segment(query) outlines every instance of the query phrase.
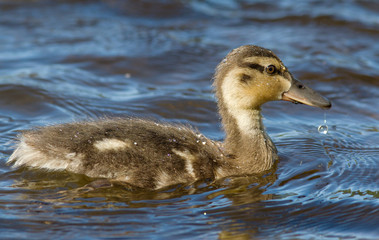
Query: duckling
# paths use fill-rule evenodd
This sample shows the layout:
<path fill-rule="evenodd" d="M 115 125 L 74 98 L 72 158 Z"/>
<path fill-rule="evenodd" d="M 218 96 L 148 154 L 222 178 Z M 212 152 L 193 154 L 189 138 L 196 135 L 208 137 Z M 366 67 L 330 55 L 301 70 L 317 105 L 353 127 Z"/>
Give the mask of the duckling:
<path fill-rule="evenodd" d="M 327 109 L 331 107 L 331 102 L 304 84 L 294 78 L 279 58 L 270 50 L 255 45 L 245 45 L 231 51 L 217 67 L 213 79 L 213 83 L 224 130 L 226 134 L 224 142 L 212 141 L 190 127 L 134 118 L 106 118 L 95 121 L 76 122 L 37 128 L 23 132 L 20 136 L 15 150 L 8 160 L 15 167 L 25 166 L 49 170 L 65 170 L 95 178 L 104 178 L 123 182 L 140 188 L 157 189 L 180 183 L 188 184 L 203 179 L 219 179 L 231 176 L 249 175 L 269 170 L 278 157 L 275 145 L 265 131 L 262 121 L 261 106 L 268 101 L 283 100 Z"/>

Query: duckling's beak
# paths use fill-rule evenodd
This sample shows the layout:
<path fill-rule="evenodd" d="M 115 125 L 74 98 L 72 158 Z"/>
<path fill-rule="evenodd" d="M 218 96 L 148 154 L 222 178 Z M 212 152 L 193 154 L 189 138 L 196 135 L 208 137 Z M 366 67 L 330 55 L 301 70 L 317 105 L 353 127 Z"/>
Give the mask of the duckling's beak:
<path fill-rule="evenodd" d="M 298 80 L 294 78 L 292 78 L 291 85 L 290 89 L 282 94 L 282 100 L 289 101 L 295 103 L 300 103 L 305 104 L 311 106 L 318 107 L 323 109 L 327 109 L 331 108 L 331 102 L 327 99 L 321 95 Z"/>

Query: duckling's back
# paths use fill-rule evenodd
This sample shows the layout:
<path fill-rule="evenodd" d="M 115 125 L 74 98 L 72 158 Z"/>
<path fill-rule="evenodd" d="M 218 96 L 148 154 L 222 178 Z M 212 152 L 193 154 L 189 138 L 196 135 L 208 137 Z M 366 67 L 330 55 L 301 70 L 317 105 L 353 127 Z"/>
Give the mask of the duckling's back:
<path fill-rule="evenodd" d="M 96 178 L 107 178 L 122 181 L 138 187 L 156 189 L 178 183 L 190 183 L 199 179 L 214 178 L 214 171 L 222 155 L 217 144 L 187 127 L 164 124 L 138 119 L 124 119 L 119 118 L 88 122 L 74 123 L 45 127 L 23 132 L 16 150 L 11 156 L 8 162 L 13 162 L 15 166 L 26 166 L 52 170 L 66 170 Z"/>

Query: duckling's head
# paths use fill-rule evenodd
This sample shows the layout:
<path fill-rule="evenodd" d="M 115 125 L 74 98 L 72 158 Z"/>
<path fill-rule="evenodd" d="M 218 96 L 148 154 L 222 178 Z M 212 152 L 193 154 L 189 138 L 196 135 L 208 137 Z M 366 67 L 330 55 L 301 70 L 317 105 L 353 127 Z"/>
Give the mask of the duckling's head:
<path fill-rule="evenodd" d="M 304 84 L 294 78 L 287 68 L 277 56 L 270 50 L 260 47 L 252 45 L 245 45 L 231 51 L 218 66 L 214 78 L 214 84 L 219 102 L 220 109 L 239 110 L 250 110 L 255 109 L 259 110 L 261 105 L 270 101 L 282 100 L 305 104 L 326 109 L 331 108 L 331 102 Z"/>

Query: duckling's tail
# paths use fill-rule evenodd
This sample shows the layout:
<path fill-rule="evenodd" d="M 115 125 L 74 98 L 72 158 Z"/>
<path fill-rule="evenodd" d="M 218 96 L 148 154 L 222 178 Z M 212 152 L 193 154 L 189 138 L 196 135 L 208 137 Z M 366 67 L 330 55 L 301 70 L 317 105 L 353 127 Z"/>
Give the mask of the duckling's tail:
<path fill-rule="evenodd" d="M 45 152 L 37 149 L 27 142 L 26 137 L 21 137 L 20 141 L 17 145 L 16 149 L 8 159 L 7 164 L 12 164 L 14 168 L 23 166 L 30 167 L 39 168 L 49 170 L 70 170 L 74 168 L 77 169 L 81 163 L 81 158 L 80 154 L 72 153 L 65 151 L 50 148 L 47 146 L 48 151 Z M 50 154 L 54 152 L 57 154 Z"/>

